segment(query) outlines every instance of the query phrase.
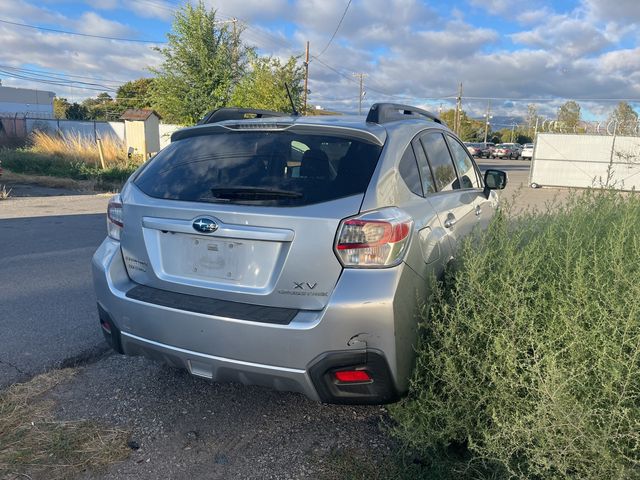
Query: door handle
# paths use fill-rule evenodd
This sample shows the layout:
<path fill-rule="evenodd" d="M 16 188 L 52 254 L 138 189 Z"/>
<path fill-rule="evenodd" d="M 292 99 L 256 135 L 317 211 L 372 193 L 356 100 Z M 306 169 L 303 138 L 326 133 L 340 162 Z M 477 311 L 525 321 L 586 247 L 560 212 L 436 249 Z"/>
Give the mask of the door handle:
<path fill-rule="evenodd" d="M 457 220 L 453 213 L 449 213 L 444 223 L 445 228 L 452 229 L 455 225 L 457 222 Z"/>
<path fill-rule="evenodd" d="M 480 206 L 478 206 L 480 205 L 476 206 L 475 210 L 475 214 L 476 216 L 480 216 L 482 214 L 482 210 Z"/>

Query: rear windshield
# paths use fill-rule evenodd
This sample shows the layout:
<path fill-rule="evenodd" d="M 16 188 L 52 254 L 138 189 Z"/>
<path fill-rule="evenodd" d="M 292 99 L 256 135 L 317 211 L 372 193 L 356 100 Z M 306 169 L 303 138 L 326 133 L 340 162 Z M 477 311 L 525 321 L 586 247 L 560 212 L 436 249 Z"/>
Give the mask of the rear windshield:
<path fill-rule="evenodd" d="M 377 163 L 382 147 L 346 137 L 261 131 L 263 132 L 223 132 L 192 137 L 174 142 L 158 153 L 134 180 L 134 184 L 150 197 L 187 201 L 277 206 L 298 206 L 324 202 L 365 192 Z"/>

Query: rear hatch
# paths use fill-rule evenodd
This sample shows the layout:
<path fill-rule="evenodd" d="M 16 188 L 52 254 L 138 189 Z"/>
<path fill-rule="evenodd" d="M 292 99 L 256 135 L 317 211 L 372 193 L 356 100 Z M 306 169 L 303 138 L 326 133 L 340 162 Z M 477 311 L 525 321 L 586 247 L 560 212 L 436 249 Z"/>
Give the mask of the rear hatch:
<path fill-rule="evenodd" d="M 122 194 L 124 222 L 121 245 L 129 276 L 136 283 L 167 291 L 250 304 L 314 310 L 325 307 L 343 269 L 332 250 L 340 220 L 358 213 L 382 148 L 376 137 L 347 129 L 297 127 L 275 128 L 269 130 L 214 127 L 194 128 L 194 135 L 179 139 L 158 154 L 138 175 Z"/>

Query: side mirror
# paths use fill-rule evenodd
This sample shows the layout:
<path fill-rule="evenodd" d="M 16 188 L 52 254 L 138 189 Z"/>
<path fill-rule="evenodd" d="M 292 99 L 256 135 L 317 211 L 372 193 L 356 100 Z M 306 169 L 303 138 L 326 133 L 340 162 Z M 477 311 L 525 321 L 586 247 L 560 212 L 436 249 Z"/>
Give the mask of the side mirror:
<path fill-rule="evenodd" d="M 507 184 L 508 179 L 507 174 L 505 171 L 493 169 L 489 169 L 485 171 L 484 180 L 484 194 L 488 199 L 491 190 L 501 190 L 505 188 Z"/>

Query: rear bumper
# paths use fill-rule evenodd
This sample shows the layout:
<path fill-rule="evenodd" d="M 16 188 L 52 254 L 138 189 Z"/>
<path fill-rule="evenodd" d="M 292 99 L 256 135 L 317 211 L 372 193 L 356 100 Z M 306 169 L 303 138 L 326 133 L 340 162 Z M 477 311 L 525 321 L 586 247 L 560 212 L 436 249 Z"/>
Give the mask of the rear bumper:
<path fill-rule="evenodd" d="M 233 319 L 186 311 L 129 298 L 126 293 L 136 286 L 127 275 L 118 243 L 107 238 L 93 257 L 92 266 L 95 287 L 103 330 L 110 344 L 122 353 L 129 355 L 143 355 L 187 370 L 195 375 L 218 381 L 267 386 L 279 390 L 300 392 L 314 400 L 332 403 L 385 403 L 396 400 L 406 388 L 408 372 L 398 372 L 394 318 L 394 294 L 403 272 L 402 266 L 382 272 L 376 288 L 367 289 L 339 288 L 341 282 L 348 280 L 347 285 L 362 285 L 355 279 L 341 278 L 327 307 L 320 311 L 300 311 L 289 324 L 277 324 Z M 330 374 L 334 370 L 347 367 L 366 369 L 373 373 L 374 383 L 367 385 L 336 385 Z M 412 348 L 407 348 L 401 355 L 412 355 Z M 355 276 L 369 273 L 362 271 L 351 271 Z M 113 326 L 108 336 L 104 324 Z M 411 361 L 400 359 L 402 366 Z"/>

